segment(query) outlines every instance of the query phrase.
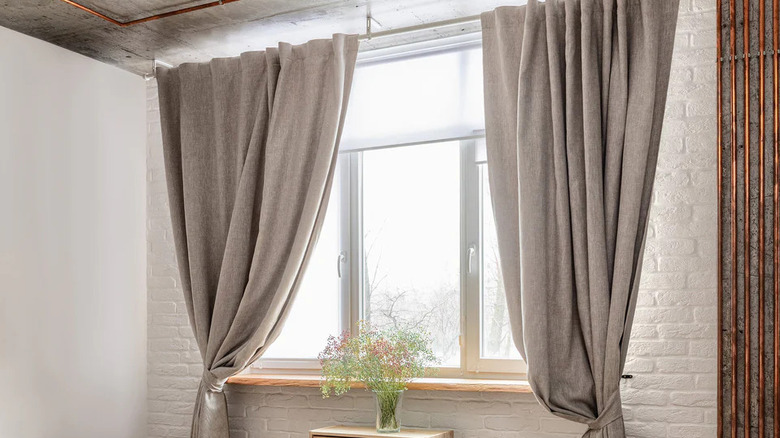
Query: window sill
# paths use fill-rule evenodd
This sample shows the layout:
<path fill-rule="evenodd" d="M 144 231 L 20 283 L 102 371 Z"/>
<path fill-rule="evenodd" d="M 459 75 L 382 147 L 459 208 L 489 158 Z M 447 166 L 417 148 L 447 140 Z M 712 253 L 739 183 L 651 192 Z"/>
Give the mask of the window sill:
<path fill-rule="evenodd" d="M 408 385 L 408 390 L 454 391 L 471 392 L 533 393 L 527 381 L 523 380 L 463 379 L 459 378 L 425 378 L 415 380 Z M 235 385 L 292 387 L 307 387 L 312 388 L 319 387 L 321 378 L 316 375 L 293 375 L 271 374 L 244 374 L 229 378 L 227 383 Z M 361 384 L 353 384 L 354 388 L 365 387 Z"/>

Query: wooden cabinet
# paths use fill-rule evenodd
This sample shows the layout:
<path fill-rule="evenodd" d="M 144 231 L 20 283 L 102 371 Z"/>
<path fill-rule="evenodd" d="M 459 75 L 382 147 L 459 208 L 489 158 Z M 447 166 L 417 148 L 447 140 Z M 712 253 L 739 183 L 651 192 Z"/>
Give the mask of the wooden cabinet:
<path fill-rule="evenodd" d="M 454 438 L 453 430 L 412 429 L 403 429 L 398 433 L 378 433 L 375 428 L 371 427 L 341 426 L 333 426 L 310 431 L 310 438 Z"/>

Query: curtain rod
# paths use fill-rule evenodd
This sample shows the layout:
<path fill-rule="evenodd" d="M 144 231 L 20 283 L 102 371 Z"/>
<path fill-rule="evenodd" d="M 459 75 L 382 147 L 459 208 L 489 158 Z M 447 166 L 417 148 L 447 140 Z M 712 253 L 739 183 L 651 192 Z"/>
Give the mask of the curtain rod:
<path fill-rule="evenodd" d="M 478 22 L 481 20 L 480 15 L 474 15 L 451 19 L 405 27 L 376 32 L 371 32 L 371 23 L 374 18 L 369 15 L 366 18 L 366 33 L 358 35 L 358 39 L 362 41 L 368 41 L 373 39 L 408 33 L 416 32 L 438 28 Z M 174 67 L 170 64 L 153 58 L 153 68 L 152 73 L 144 75 L 144 78 L 148 80 L 155 78 L 156 74 L 156 68 L 158 64 L 167 67 Z"/>
<path fill-rule="evenodd" d="M 370 40 L 374 38 L 378 38 L 400 34 L 420 31 L 442 27 L 471 23 L 480 21 L 480 15 L 474 15 L 446 20 L 405 27 L 372 33 L 371 30 L 371 22 L 374 18 L 368 15 L 366 25 L 366 33 L 358 36 L 359 40 Z"/>

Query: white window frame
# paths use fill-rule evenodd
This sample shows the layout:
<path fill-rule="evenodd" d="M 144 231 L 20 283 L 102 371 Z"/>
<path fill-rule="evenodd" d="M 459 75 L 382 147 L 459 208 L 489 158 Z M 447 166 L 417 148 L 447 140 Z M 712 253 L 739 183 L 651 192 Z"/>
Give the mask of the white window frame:
<path fill-rule="evenodd" d="M 482 291 L 484 279 L 483 222 L 482 224 L 483 209 L 491 209 L 492 205 L 487 205 L 483 197 L 483 179 L 480 167 L 484 162 L 485 142 L 483 137 L 462 142 L 461 153 L 461 181 L 462 201 L 461 214 L 464 231 L 461 238 L 463 255 L 461 274 L 464 284 L 462 288 L 465 292 L 461 307 L 464 314 L 464 323 L 461 328 L 465 333 L 465 373 L 469 375 L 500 374 L 525 374 L 527 370 L 526 362 L 516 359 L 482 358 Z"/>
<path fill-rule="evenodd" d="M 460 367 L 438 367 L 438 377 L 524 379 L 527 368 L 524 360 L 481 358 L 481 338 L 482 256 L 482 208 L 493 208 L 483 203 L 479 164 L 484 163 L 484 131 L 446 133 L 411 140 L 399 138 L 396 143 L 362 149 L 354 146 L 340 152 L 335 178 L 339 178 L 339 204 L 328 206 L 339 210 L 340 250 L 334 257 L 334 267 L 340 274 L 340 311 L 339 320 L 341 330 L 356 331 L 358 320 L 363 319 L 363 264 L 362 175 L 362 156 L 364 151 L 458 141 L 460 150 L 461 176 L 460 190 L 461 234 L 460 282 L 461 300 Z M 474 47 L 482 42 L 478 36 L 468 35 L 438 43 L 424 43 L 360 53 L 359 62 L 379 62 L 390 59 L 395 60 Z M 312 374 L 320 372 L 320 364 L 318 359 L 261 359 L 250 368 L 250 372 L 281 374 Z"/>

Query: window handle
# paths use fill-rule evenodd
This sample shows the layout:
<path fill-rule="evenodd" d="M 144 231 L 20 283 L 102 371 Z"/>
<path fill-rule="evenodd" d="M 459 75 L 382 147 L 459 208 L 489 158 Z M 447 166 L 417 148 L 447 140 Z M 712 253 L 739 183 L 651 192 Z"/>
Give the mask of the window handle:
<path fill-rule="evenodd" d="M 473 259 L 476 252 L 476 245 L 472 244 L 468 249 L 468 253 L 467 258 L 468 258 L 467 265 L 468 263 L 467 270 L 470 275 L 473 271 Z"/>
<path fill-rule="evenodd" d="M 342 278 L 342 265 L 344 261 L 345 263 L 346 257 L 346 253 L 343 251 L 341 251 L 338 256 L 337 261 L 337 272 L 338 278 Z"/>

